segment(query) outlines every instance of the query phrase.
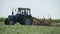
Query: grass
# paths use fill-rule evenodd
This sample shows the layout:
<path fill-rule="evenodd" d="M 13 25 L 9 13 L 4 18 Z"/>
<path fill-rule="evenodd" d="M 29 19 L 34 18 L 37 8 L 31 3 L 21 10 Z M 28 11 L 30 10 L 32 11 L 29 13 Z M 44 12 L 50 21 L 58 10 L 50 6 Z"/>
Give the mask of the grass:
<path fill-rule="evenodd" d="M 17 23 L 18 24 L 12 25 L 6 25 L 5 26 L 4 21 L 6 18 L 0 18 L 0 34 L 60 34 L 60 24 L 60 19 L 58 20 L 52 20 L 52 22 L 59 23 L 59 25 L 58 25 L 56 26 L 54 23 L 55 26 L 41 26 L 29 25 L 21 25 Z M 59 27 L 56 27 L 58 26 L 59 26 Z"/>
<path fill-rule="evenodd" d="M 0 18 L 0 21 L 5 21 L 6 18 Z"/>
<path fill-rule="evenodd" d="M 50 26 L 40 26 L 28 25 L 21 25 L 17 23 L 18 24 L 12 25 L 5 25 L 3 21 L 1 22 L 0 23 L 0 34 L 60 34 L 60 27 Z"/>
<path fill-rule="evenodd" d="M 60 19 L 53 19 L 52 22 L 58 23 L 59 21 L 60 23 Z"/>

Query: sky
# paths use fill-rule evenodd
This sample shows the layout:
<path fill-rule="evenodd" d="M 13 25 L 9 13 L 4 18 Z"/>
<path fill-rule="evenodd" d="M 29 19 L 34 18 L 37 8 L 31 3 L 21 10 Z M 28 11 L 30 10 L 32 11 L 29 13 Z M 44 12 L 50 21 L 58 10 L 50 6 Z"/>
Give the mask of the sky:
<path fill-rule="evenodd" d="M 22 8 L 30 8 L 31 10 L 31 15 L 34 17 L 38 17 L 36 18 L 40 17 L 38 18 L 43 18 L 44 15 L 45 18 L 49 18 L 50 17 L 54 19 L 60 19 L 60 0 L 0 0 L 0 17 L 8 17 L 9 14 L 10 16 L 12 11 L 12 7 L 15 8 L 21 7 Z"/>

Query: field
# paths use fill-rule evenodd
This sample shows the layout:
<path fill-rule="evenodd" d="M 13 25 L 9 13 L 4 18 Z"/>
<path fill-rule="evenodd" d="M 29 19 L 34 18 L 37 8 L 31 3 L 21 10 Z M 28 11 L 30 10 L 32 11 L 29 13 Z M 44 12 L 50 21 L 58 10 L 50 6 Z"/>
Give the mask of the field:
<path fill-rule="evenodd" d="M 21 25 L 18 23 L 14 25 L 6 25 L 4 24 L 4 21 L 1 20 L 0 22 L 0 34 L 60 34 L 60 26 L 37 26 L 37 25 Z M 60 23 L 60 22 L 59 23 Z M 60 25 L 60 24 L 59 25 Z"/>

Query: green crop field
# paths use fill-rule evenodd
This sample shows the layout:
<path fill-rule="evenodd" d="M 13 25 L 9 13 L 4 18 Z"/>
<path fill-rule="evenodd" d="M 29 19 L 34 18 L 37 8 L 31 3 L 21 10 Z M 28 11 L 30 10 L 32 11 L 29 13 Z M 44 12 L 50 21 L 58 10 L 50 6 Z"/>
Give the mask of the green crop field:
<path fill-rule="evenodd" d="M 18 23 L 14 25 L 5 25 L 3 20 L 1 20 L 0 23 L 0 34 L 60 34 L 60 25 L 59 27 L 53 26 L 43 26 L 31 25 L 21 25 Z"/>
<path fill-rule="evenodd" d="M 0 34 L 60 34 L 60 27 L 50 26 L 42 26 L 30 25 L 21 25 L 17 23 L 18 24 L 12 25 L 5 25 L 4 22 L 1 21 L 0 24 Z"/>

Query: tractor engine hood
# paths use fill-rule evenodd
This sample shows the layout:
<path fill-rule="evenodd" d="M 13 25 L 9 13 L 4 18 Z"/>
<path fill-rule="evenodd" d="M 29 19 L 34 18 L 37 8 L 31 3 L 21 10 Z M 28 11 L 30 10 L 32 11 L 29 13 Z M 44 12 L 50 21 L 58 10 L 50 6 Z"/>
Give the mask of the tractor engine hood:
<path fill-rule="evenodd" d="M 8 18 L 10 20 L 14 20 L 15 19 L 15 15 L 9 15 Z"/>

